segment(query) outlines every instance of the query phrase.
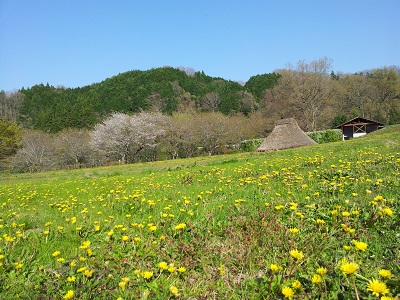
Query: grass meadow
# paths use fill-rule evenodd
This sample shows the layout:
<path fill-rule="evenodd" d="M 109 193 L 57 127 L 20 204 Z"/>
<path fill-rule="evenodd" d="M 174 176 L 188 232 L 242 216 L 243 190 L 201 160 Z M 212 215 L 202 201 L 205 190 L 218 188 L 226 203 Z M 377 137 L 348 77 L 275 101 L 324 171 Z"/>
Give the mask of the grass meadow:
<path fill-rule="evenodd" d="M 2 174 L 0 178 L 0 299 L 380 299 L 400 299 L 400 125 L 395 125 L 354 140 L 267 153 L 247 153 L 88 169 L 31 174 Z"/>

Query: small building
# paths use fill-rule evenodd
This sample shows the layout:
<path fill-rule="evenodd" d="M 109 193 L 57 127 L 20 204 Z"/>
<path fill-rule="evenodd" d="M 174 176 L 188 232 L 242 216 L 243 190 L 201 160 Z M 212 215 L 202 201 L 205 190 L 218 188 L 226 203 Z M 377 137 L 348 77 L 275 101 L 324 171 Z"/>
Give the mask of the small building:
<path fill-rule="evenodd" d="M 282 119 L 275 122 L 275 126 L 273 130 L 264 140 L 260 146 L 256 151 L 259 152 L 264 152 L 285 149 L 306 146 L 316 144 L 316 142 L 309 137 L 298 125 L 297 121 L 291 117 L 286 119 Z"/>
<path fill-rule="evenodd" d="M 361 117 L 356 117 L 342 124 L 336 128 L 341 129 L 343 137 L 343 140 L 347 140 L 351 138 L 355 138 L 366 135 L 367 134 L 380 129 L 384 127 L 384 124 Z"/>

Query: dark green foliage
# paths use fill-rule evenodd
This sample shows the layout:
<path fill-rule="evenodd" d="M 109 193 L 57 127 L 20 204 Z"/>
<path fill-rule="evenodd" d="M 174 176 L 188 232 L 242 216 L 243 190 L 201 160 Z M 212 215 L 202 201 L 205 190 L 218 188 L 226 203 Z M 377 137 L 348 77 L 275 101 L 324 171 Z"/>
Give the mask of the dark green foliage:
<path fill-rule="evenodd" d="M 337 115 L 334 119 L 332 123 L 332 128 L 336 128 L 340 125 L 344 123 L 349 119 L 346 115 L 340 114 L 341 115 Z"/>
<path fill-rule="evenodd" d="M 27 97 L 20 109 L 20 121 L 27 127 L 48 132 L 57 132 L 65 128 L 91 128 L 106 116 L 113 112 L 129 113 L 150 110 L 158 110 L 169 115 L 176 111 L 184 94 L 190 96 L 189 101 L 193 101 L 193 106 L 198 107 L 197 102 L 208 93 L 217 93 L 221 99 L 217 109 L 226 115 L 240 111 L 238 101 L 239 93 L 246 89 L 236 82 L 208 76 L 203 72 L 197 72 L 192 76 L 188 76 L 184 71 L 169 67 L 141 71 L 129 71 L 107 79 L 101 82 L 80 88 L 58 88 L 48 85 L 40 84 L 20 91 Z"/>
<path fill-rule="evenodd" d="M 277 81 L 281 75 L 274 73 L 270 73 L 266 74 L 258 75 L 252 77 L 248 80 L 244 86 L 246 90 L 250 92 L 259 100 L 262 98 L 266 90 L 271 88 L 274 87 L 277 82 Z"/>

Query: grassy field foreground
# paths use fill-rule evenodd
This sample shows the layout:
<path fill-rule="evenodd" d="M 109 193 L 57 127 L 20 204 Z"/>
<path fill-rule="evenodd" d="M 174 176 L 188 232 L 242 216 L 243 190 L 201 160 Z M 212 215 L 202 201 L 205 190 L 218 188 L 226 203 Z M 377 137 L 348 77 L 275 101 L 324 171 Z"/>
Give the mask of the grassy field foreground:
<path fill-rule="evenodd" d="M 361 138 L 348 141 L 268 153 L 249 153 L 103 168 L 35 174 L 3 175 L 0 180 L 0 299 L 290 299 L 394 299 L 400 295 L 400 126 L 393 126 Z"/>

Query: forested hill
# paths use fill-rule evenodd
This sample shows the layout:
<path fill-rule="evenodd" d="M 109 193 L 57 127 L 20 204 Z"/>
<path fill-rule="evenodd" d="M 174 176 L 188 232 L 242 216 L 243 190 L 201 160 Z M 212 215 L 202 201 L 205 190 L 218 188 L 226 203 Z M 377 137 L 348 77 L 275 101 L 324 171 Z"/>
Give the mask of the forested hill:
<path fill-rule="evenodd" d="M 236 82 L 208 76 L 202 72 L 187 72 L 176 68 L 165 67 L 142 71 L 131 71 L 120 74 L 107 79 L 102 82 L 79 88 L 66 88 L 40 84 L 26 89 L 22 88 L 20 92 L 26 96 L 19 109 L 19 121 L 27 127 L 52 132 L 56 132 L 66 128 L 78 128 L 91 127 L 102 120 L 108 114 L 116 111 L 125 113 L 151 110 L 155 110 L 170 114 L 175 111 L 188 111 L 192 110 L 205 111 L 217 111 L 227 114 L 238 112 L 246 114 L 257 108 L 259 102 L 264 91 L 274 86 L 279 75 L 273 73 L 254 76 L 243 86 Z"/>

